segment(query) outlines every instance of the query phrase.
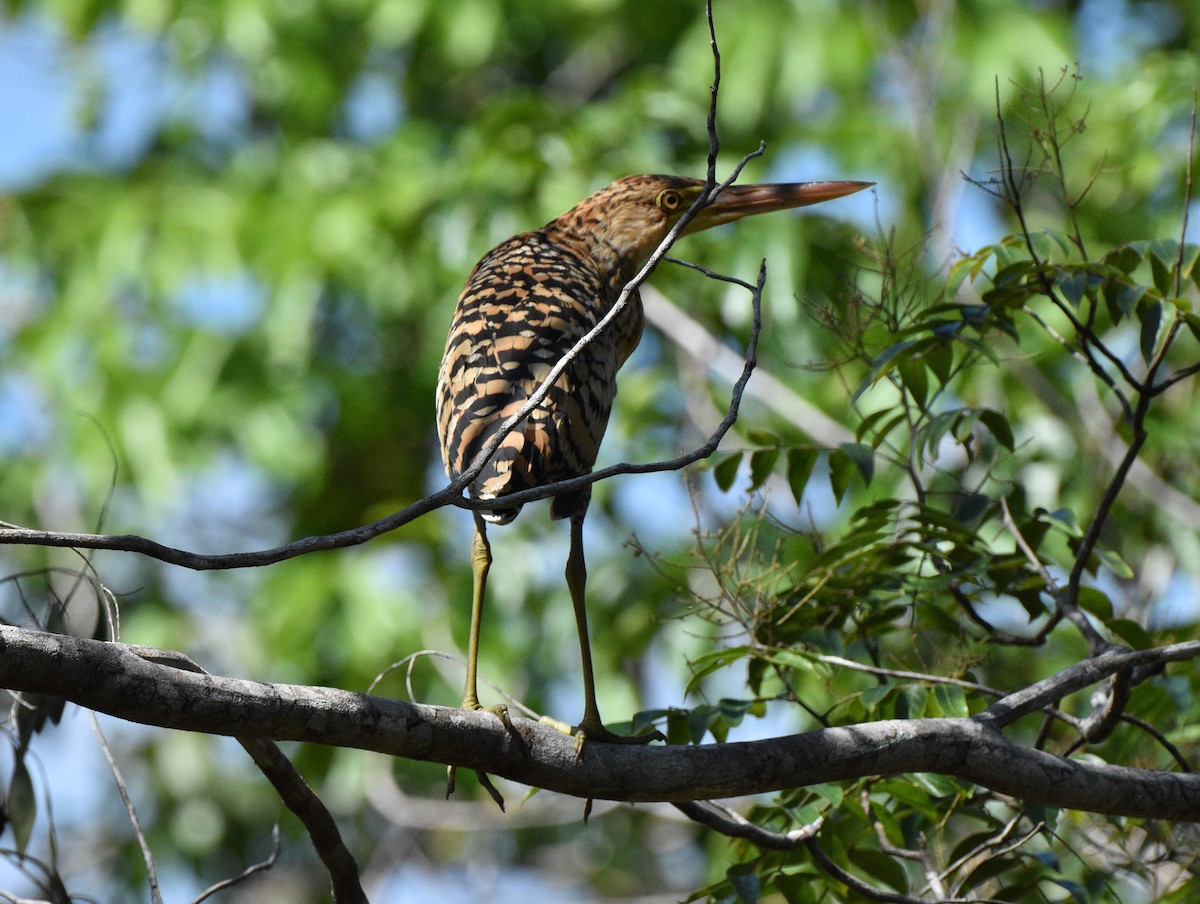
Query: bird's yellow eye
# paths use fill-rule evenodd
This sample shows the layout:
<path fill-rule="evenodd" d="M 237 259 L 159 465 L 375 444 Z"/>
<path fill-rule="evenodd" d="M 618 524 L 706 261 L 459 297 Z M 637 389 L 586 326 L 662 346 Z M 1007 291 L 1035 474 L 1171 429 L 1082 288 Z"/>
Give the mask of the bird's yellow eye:
<path fill-rule="evenodd" d="M 673 189 L 666 189 L 659 193 L 655 200 L 656 206 L 668 212 L 677 211 L 682 204 L 683 200 L 679 192 Z"/>

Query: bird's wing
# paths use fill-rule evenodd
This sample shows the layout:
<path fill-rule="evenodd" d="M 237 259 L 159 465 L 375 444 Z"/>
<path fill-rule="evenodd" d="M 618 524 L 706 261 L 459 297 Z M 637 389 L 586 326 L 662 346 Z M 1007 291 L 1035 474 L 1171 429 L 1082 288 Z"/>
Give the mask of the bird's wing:
<path fill-rule="evenodd" d="M 505 419 L 519 410 L 561 357 L 597 322 L 602 312 L 606 287 L 585 261 L 545 240 L 538 232 L 509 239 L 483 259 L 472 274 L 459 301 L 443 361 L 438 407 L 444 459 L 451 474 L 462 473 Z M 541 404 L 505 439 L 474 485 L 476 494 L 486 499 L 588 472 L 594 462 L 614 396 L 617 354 L 611 337 L 601 336 L 562 372 Z"/>

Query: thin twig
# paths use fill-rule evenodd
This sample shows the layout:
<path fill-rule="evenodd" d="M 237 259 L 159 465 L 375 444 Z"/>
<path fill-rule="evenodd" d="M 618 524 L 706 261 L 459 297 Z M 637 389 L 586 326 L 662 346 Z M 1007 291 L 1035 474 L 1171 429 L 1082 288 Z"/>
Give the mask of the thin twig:
<path fill-rule="evenodd" d="M 192 904 L 199 904 L 218 892 L 237 885 L 259 872 L 271 869 L 277 861 L 281 851 L 280 830 L 277 822 L 272 830 L 272 850 L 266 860 L 252 865 L 244 870 L 238 875 L 221 881 L 212 885 L 193 900 Z"/>
<path fill-rule="evenodd" d="M 966 680 L 904 670 L 879 667 L 865 664 L 833 655 L 815 654 L 810 657 L 817 661 L 879 676 L 956 686 L 981 693 L 989 696 L 1000 697 L 1004 696 L 1004 692 L 991 687 Z"/>
<path fill-rule="evenodd" d="M 163 904 L 154 857 L 137 815 L 136 808 L 129 794 L 122 774 L 100 727 L 96 712 L 90 714 L 93 729 L 114 780 L 132 826 L 146 867 L 151 900 L 156 904 Z"/>
<path fill-rule="evenodd" d="M 681 812 L 690 819 L 727 836 L 746 840 L 763 849 L 785 851 L 794 850 L 802 846 L 816 834 L 824 823 L 823 816 L 812 823 L 785 833 L 773 832 L 756 825 L 729 808 L 715 801 L 687 801 L 672 804 Z"/>
<path fill-rule="evenodd" d="M 1043 582 L 1051 593 L 1056 595 L 1059 591 L 1057 583 L 1037 554 L 1027 542 L 1015 521 L 1012 515 L 1005 496 L 1000 496 L 999 502 L 1002 515 L 1001 523 L 1013 537 L 1015 542 L 1033 568 L 1037 571 Z"/>
<path fill-rule="evenodd" d="M 1053 675 L 1005 697 L 972 718 L 994 728 L 1001 728 L 1024 716 L 1041 709 L 1048 703 L 1097 683 L 1120 671 L 1156 664 L 1194 659 L 1200 656 L 1200 641 L 1188 641 L 1145 650 L 1133 651 L 1113 648 L 1061 670 Z"/>
<path fill-rule="evenodd" d="M 1160 731 L 1153 725 L 1138 717 L 1128 713 L 1121 713 L 1120 720 L 1137 727 L 1144 731 L 1158 741 L 1171 756 L 1183 772 L 1190 772 L 1194 771 L 1179 749 Z"/>
<path fill-rule="evenodd" d="M 853 891 L 871 900 L 899 904 L 925 904 L 920 899 L 897 893 L 883 891 L 861 880 L 844 870 L 826 854 L 816 839 L 812 838 L 804 843 L 816 865 Z"/>
<path fill-rule="evenodd" d="M 25 528 L 0 529 L 0 545 L 27 545 L 100 549 L 137 553 L 162 562 L 194 570 L 222 570 L 265 566 L 315 552 L 358 545 L 397 529 L 434 510 L 449 505 L 470 509 L 486 508 L 495 501 L 466 499 L 460 493 L 471 480 L 465 478 L 469 470 L 444 488 L 391 515 L 368 524 L 343 531 L 301 539 L 278 547 L 257 551 L 207 555 L 168 546 L 138 535 L 104 535 L 43 531 Z M 712 454 L 737 418 L 742 395 L 757 363 L 756 351 L 761 328 L 761 297 L 766 278 L 766 264 L 762 261 L 751 301 L 753 320 L 743 371 L 733 389 L 727 414 L 704 444 L 679 457 L 648 463 L 621 463 L 577 477 L 525 490 L 505 496 L 506 504 L 518 505 L 577 489 L 620 474 L 638 474 L 679 470 Z"/>

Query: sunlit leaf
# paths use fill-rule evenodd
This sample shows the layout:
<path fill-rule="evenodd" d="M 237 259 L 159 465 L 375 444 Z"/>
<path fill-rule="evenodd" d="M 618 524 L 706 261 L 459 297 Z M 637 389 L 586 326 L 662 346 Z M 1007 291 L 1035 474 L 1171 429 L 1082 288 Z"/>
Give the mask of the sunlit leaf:
<path fill-rule="evenodd" d="M 943 716 L 955 718 L 966 718 L 970 714 L 963 688 L 957 685 L 935 684 L 933 690 L 934 698 Z"/>
<path fill-rule="evenodd" d="M 1117 577 L 1123 580 L 1132 580 L 1135 576 L 1134 571 L 1117 552 L 1100 546 L 1095 549 L 1097 554 L 1110 571 Z"/>

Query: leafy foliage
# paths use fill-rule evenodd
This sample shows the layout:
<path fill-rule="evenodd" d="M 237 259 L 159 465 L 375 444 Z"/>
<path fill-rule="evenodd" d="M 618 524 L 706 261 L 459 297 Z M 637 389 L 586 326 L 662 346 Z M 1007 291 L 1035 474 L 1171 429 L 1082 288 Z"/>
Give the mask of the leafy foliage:
<path fill-rule="evenodd" d="M 1124 10 L 1144 46 L 1093 49 L 1083 72 L 1041 77 L 1076 56 L 1094 10 L 1014 4 L 801 4 L 748 0 L 715 8 L 723 60 L 721 136 L 732 157 L 766 139 L 770 155 L 754 180 L 859 177 L 879 181 L 879 242 L 821 218 L 778 217 L 688 239 L 677 251 L 733 273 L 770 261 L 761 367 L 851 428 L 850 436 L 824 443 L 768 396 L 747 405 L 744 439 L 711 463 L 715 486 L 695 480 L 696 538 L 678 485 L 637 478 L 596 488 L 590 613 L 604 709 L 663 727 L 672 743 L 690 744 L 878 719 L 965 715 L 1088 654 L 1097 639 L 1142 648 L 1195 634 L 1200 480 L 1194 415 L 1200 249 L 1179 228 L 1200 19 L 1190 4 L 1164 3 L 1173 31 L 1154 32 L 1139 4 Z M 7 2 L 4 29 L 46 29 L 61 45 L 54 69 L 75 74 L 75 158 L 43 170 L 0 202 L 0 493 L 5 521 L 59 529 L 133 531 L 211 551 L 250 548 L 357 524 L 398 508 L 438 484 L 430 400 L 450 309 L 470 265 L 498 239 L 547 220 L 614 176 L 643 170 L 700 171 L 710 58 L 701 5 L 685 1 L 396 2 L 139 4 Z M 469 572 L 463 520 L 425 518 L 392 539 L 251 573 L 187 575 L 128 557 L 4 547 L 2 615 L 21 624 L 183 649 L 207 667 L 254 678 L 364 689 L 394 661 L 377 692 L 456 702 L 462 673 L 413 652 L 465 644 Z M 905 775 L 795 789 L 752 803 L 746 818 L 779 834 L 823 820 L 817 841 L 831 861 L 872 887 L 915 896 L 1031 900 L 1185 900 L 1196 841 L 1184 828 L 1044 810 L 934 775 Z M 618 897 L 655 891 L 735 901 L 854 899 L 806 847 L 771 851 L 625 809 L 567 827 L 553 819 L 488 846 L 450 829 L 418 831 L 381 805 L 395 793 L 440 795 L 441 769 L 307 747 L 294 756 L 303 774 L 332 801 L 362 863 L 417 838 L 453 892 L 472 863 L 541 869 L 533 890 Z M 277 804 L 249 765 L 213 740 L 162 733 L 113 739 L 151 821 L 147 840 L 183 886 L 196 891 L 261 859 Z M 496 542 L 498 569 L 482 654 L 484 674 L 540 710 L 576 705 L 573 628 L 560 573 L 566 542 L 532 512 Z M 117 849 L 101 868 L 117 899 L 142 894 L 144 866 L 114 801 L 53 838 L 47 787 L 30 751 L 59 741 L 61 704 L 23 696 L 10 721 L 3 827 L 43 896 L 56 901 L 96 880 L 57 861 L 55 851 L 90 841 L 102 820 Z M 638 461 L 676 450 L 726 391 L 675 352 L 669 334 L 649 337 L 626 369 L 605 455 Z M 1085 756 L 1164 769 L 1195 760 L 1197 676 L 1180 667 L 1133 686 L 1124 722 L 1087 742 Z M 125 158 L 103 152 L 129 78 L 99 66 L 115 35 L 152 50 L 164 63 L 149 81 L 186 86 Z M 746 305 L 680 268 L 662 267 L 653 283 L 719 337 L 736 343 L 749 327 Z M 1079 694 L 1060 704 L 1066 721 L 1025 719 L 1011 731 L 1058 754 L 1076 750 L 1093 705 Z M 301 853 L 258 879 L 263 899 L 324 900 L 326 880 Z M 225 119 L 185 98 L 231 82 Z M 368 876 L 383 890 L 413 877 L 389 863 Z M 299 829 L 284 821 L 292 850 L 306 851 Z M 741 506 L 733 493 L 749 489 L 768 501 Z"/>

